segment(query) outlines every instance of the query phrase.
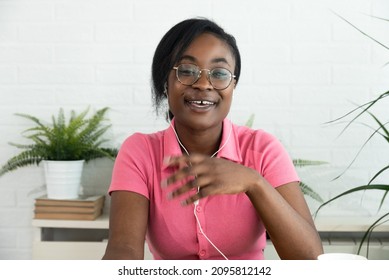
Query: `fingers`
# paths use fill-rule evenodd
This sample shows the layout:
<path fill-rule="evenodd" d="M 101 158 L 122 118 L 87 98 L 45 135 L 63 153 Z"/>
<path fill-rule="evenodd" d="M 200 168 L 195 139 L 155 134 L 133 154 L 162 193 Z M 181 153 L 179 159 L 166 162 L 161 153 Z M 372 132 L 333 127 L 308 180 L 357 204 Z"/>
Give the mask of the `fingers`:
<path fill-rule="evenodd" d="M 181 201 L 181 204 L 184 206 L 189 205 L 194 203 L 202 198 L 206 197 L 208 195 L 206 194 L 208 189 L 206 188 L 199 188 L 195 195 L 187 197 L 187 198 Z"/>
<path fill-rule="evenodd" d="M 200 188 L 196 194 L 192 196 L 189 197 L 181 202 L 181 204 L 185 206 L 188 205 L 192 204 L 201 199 L 202 198 L 203 198 L 202 194 L 204 193 L 204 189 Z"/>
<path fill-rule="evenodd" d="M 186 155 L 174 156 L 165 157 L 163 162 L 165 166 L 169 166 L 192 165 L 197 164 L 205 160 L 205 159 L 209 159 L 209 157 L 203 155 L 197 154 L 193 154 L 189 156 Z"/>
<path fill-rule="evenodd" d="M 189 193 L 190 191 L 194 189 L 196 190 L 196 194 L 194 198 L 189 201 L 193 202 L 203 197 L 204 197 L 205 191 L 204 193 L 204 188 L 208 187 L 209 182 L 207 179 L 203 178 L 196 177 L 191 180 L 190 180 L 185 184 L 174 190 L 168 194 L 168 199 L 173 199 L 184 195 L 185 194 Z"/>
<path fill-rule="evenodd" d="M 186 180 L 194 180 L 190 176 L 196 178 L 203 171 L 201 166 L 198 166 L 198 163 L 205 159 L 203 156 L 198 156 L 194 155 L 189 157 L 190 156 L 181 156 L 165 158 L 164 161 L 165 166 L 175 167 L 174 166 L 180 167 L 177 171 L 172 175 L 161 182 L 161 187 L 166 187 L 175 183 Z"/>
<path fill-rule="evenodd" d="M 191 176 L 192 177 L 194 178 L 195 176 L 196 175 L 192 174 L 191 169 L 190 167 L 184 167 L 184 168 L 178 171 L 169 177 L 161 181 L 161 186 L 162 188 L 166 188 L 173 184 L 177 183 L 178 182 L 184 182 L 184 179 L 191 180 Z"/>
<path fill-rule="evenodd" d="M 180 186 L 168 194 L 168 199 L 173 199 L 184 195 L 196 188 L 197 188 L 196 194 L 187 198 L 181 202 L 183 205 L 187 205 L 193 203 L 203 197 L 206 192 L 204 189 L 207 185 L 211 183 L 209 176 L 201 176 L 208 172 L 209 167 L 201 163 L 210 158 L 205 156 L 193 154 L 194 155 L 188 156 L 184 155 L 180 156 L 175 156 L 169 157 L 164 159 L 164 165 L 168 167 L 178 167 L 179 169 L 172 175 L 161 182 L 161 187 L 167 187 L 176 183 L 182 182 Z"/>
<path fill-rule="evenodd" d="M 204 187 L 199 187 L 198 190 L 195 195 L 191 196 L 190 196 L 181 202 L 182 205 L 188 205 L 194 203 L 199 200 L 208 196 L 210 196 L 214 194 L 214 192 L 210 186 L 202 186 Z"/>

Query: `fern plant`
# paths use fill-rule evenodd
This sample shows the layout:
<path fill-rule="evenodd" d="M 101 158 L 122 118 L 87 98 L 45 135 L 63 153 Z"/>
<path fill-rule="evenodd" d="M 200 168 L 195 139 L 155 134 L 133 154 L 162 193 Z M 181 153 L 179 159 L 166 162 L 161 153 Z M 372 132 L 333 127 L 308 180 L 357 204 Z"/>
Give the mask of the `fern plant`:
<path fill-rule="evenodd" d="M 84 160 L 87 162 L 93 159 L 106 157 L 113 160 L 116 157 L 118 150 L 114 148 L 107 148 L 102 145 L 109 140 L 103 138 L 105 133 L 111 125 L 104 123 L 105 119 L 105 115 L 109 108 L 105 107 L 97 111 L 89 118 L 87 118 L 89 107 L 78 115 L 75 111 L 71 111 L 70 117 L 67 122 L 62 107 L 59 111 L 57 117 L 52 116 L 52 124 L 47 124 L 34 116 L 26 114 L 16 114 L 16 115 L 34 122 L 34 126 L 24 131 L 23 136 L 33 143 L 27 144 L 21 144 L 11 143 L 9 144 L 23 150 L 18 154 L 10 159 L 0 168 L 0 176 L 8 172 L 30 165 L 37 165 L 43 160 L 65 161 L 76 160 Z"/>

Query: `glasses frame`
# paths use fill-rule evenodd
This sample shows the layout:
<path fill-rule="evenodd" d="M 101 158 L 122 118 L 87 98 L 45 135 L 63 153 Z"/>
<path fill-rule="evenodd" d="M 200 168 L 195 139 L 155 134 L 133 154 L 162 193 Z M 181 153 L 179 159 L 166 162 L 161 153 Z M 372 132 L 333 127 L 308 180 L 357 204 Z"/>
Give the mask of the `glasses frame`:
<path fill-rule="evenodd" d="M 226 68 L 222 67 L 217 67 L 210 69 L 204 69 L 206 68 L 201 69 L 201 68 L 194 64 L 188 63 L 183 63 L 176 66 L 171 69 L 175 70 L 177 80 L 182 84 L 187 86 L 191 86 L 195 84 L 201 77 L 202 73 L 205 71 L 207 72 L 207 76 L 206 74 L 207 79 L 214 89 L 219 90 L 223 90 L 227 88 L 231 85 L 232 80 L 236 77 L 231 71 Z M 199 73 L 193 83 L 189 84 L 184 83 L 179 79 L 178 74 L 178 68 L 182 65 L 192 65 L 198 68 L 199 69 Z M 219 88 L 215 87 L 211 80 L 210 75 L 213 70 L 218 68 L 221 69 L 223 69 L 229 72 L 230 74 L 230 80 L 227 86 L 223 88 Z"/>

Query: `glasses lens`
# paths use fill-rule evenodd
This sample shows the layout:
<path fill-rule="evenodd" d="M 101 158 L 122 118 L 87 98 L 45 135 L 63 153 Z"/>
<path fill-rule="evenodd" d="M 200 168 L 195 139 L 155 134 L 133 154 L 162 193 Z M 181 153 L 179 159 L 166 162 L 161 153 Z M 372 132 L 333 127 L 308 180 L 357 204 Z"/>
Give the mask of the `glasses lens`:
<path fill-rule="evenodd" d="M 214 88 L 217 89 L 224 89 L 228 87 L 231 81 L 232 77 L 232 75 L 230 71 L 224 68 L 215 68 L 210 71 L 210 81 Z"/>
<path fill-rule="evenodd" d="M 180 82 L 185 85 L 191 85 L 195 83 L 199 76 L 200 71 L 198 67 L 196 65 L 188 64 L 182 64 L 178 66 L 177 71 L 177 77 Z"/>

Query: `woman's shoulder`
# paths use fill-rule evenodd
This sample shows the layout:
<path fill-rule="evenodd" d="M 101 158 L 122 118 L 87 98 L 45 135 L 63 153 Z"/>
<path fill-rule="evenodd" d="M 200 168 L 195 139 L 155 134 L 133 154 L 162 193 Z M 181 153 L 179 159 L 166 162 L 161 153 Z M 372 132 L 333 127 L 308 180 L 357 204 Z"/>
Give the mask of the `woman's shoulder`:
<path fill-rule="evenodd" d="M 237 145 L 240 149 L 242 153 L 251 153 L 253 152 L 265 154 L 277 154 L 282 152 L 286 149 L 279 138 L 272 133 L 267 131 L 264 129 L 256 129 L 249 127 L 240 125 L 234 125 L 235 135 L 237 141 Z"/>
<path fill-rule="evenodd" d="M 277 137 L 271 133 L 263 129 L 255 129 L 247 126 L 234 124 L 234 129 L 240 141 L 244 140 L 248 140 L 257 142 L 258 141 L 263 142 L 267 142 L 278 141 Z"/>
<path fill-rule="evenodd" d="M 152 155 L 159 154 L 163 146 L 163 137 L 164 131 L 157 131 L 159 132 L 150 133 L 136 132 L 130 135 L 123 141 L 119 150 L 119 155 L 124 157 L 129 158 L 137 159 L 137 161 L 146 162 L 150 163 L 150 158 L 154 156 Z"/>

